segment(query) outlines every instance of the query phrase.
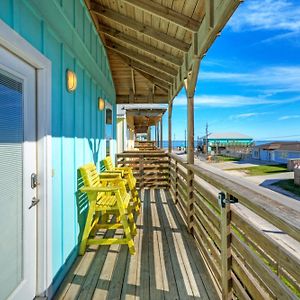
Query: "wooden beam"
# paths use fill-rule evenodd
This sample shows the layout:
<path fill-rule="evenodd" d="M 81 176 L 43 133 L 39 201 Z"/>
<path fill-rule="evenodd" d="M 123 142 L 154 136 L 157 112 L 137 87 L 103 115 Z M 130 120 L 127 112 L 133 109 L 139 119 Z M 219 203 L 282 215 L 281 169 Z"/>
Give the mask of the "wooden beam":
<path fill-rule="evenodd" d="M 158 3 L 152 1 L 146 0 L 123 0 L 123 2 L 125 2 L 136 7 L 161 18 L 165 20 L 169 21 L 176 25 L 181 27 L 187 30 L 195 32 L 199 29 L 200 25 L 200 22 L 182 14 Z"/>
<path fill-rule="evenodd" d="M 156 103 L 161 104 L 168 103 L 168 96 L 164 95 L 154 95 L 151 97 L 148 96 L 150 95 L 134 95 L 133 103 L 129 95 L 118 95 L 117 94 L 116 99 L 117 104 L 128 104 L 132 103 L 136 104 L 141 103 L 139 104 L 146 103 Z"/>
<path fill-rule="evenodd" d="M 182 86 L 182 81 L 186 76 L 187 72 L 191 69 L 195 59 L 199 58 L 202 59 L 206 54 L 209 48 L 212 44 L 231 16 L 237 8 L 241 2 L 241 0 L 226 0 L 218 1 L 214 0 L 213 5 L 211 2 L 212 0 L 206 0 L 205 7 L 206 13 L 202 21 L 198 32 L 194 34 L 192 44 L 189 50 L 186 54 L 184 58 L 184 62 L 179 73 L 174 82 L 172 91 L 170 96 L 172 100 L 176 97 Z"/>
<path fill-rule="evenodd" d="M 131 68 L 131 72 L 132 86 L 133 93 L 136 94 L 136 88 L 135 81 L 134 70 L 135 69 Z"/>
<path fill-rule="evenodd" d="M 167 83 L 161 80 L 146 73 L 142 71 L 138 70 L 136 71 L 141 74 L 141 76 L 145 77 L 148 80 L 157 86 L 166 91 L 168 91 L 170 89 L 170 85 Z"/>
<path fill-rule="evenodd" d="M 136 48 L 151 54 L 169 63 L 171 63 L 177 66 L 181 66 L 183 62 L 183 59 L 179 57 L 174 56 L 166 52 L 146 43 L 137 39 L 118 30 L 104 25 L 99 25 L 98 31 L 103 33 L 120 41 Z"/>
<path fill-rule="evenodd" d="M 114 51 L 124 55 L 134 60 L 138 61 L 165 73 L 175 77 L 178 72 L 178 70 L 165 65 L 154 60 L 146 56 L 142 55 L 137 52 L 120 45 L 109 41 L 108 40 L 105 46 L 113 51 Z"/>
<path fill-rule="evenodd" d="M 209 4 L 207 1 L 207 0 L 206 1 L 205 6 L 206 4 L 209 15 L 209 24 L 210 28 L 214 28 L 215 22 L 214 17 L 215 1 L 216 0 L 209 0 Z"/>
<path fill-rule="evenodd" d="M 183 52 L 187 52 L 191 45 L 180 40 L 158 30 L 148 25 L 139 22 L 131 18 L 121 14 L 111 9 L 105 7 L 97 3 L 93 2 L 91 4 L 91 11 L 96 14 L 100 16 L 111 20 L 117 23 L 125 26 L 159 41 L 172 47 Z"/>
<path fill-rule="evenodd" d="M 174 80 L 174 77 L 171 76 L 155 69 L 144 64 L 133 60 L 123 55 L 119 54 L 118 54 L 123 61 L 129 66 L 137 70 L 139 70 L 152 76 L 156 78 L 169 84 L 172 84 Z"/>

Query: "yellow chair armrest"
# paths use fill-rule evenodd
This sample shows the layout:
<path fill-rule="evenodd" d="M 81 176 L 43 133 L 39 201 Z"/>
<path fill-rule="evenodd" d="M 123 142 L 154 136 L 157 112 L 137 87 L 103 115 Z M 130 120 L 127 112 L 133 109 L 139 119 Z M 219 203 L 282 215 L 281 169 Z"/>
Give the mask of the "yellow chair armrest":
<path fill-rule="evenodd" d="M 101 183 L 102 182 L 113 183 L 123 182 L 126 183 L 127 181 L 126 179 L 118 178 L 100 178 Z"/>
<path fill-rule="evenodd" d="M 102 173 L 105 173 L 110 174 L 108 173 L 115 174 L 121 174 L 122 178 L 124 175 L 124 170 L 107 170 Z"/>
<path fill-rule="evenodd" d="M 121 173 L 101 173 L 100 175 L 99 173 L 99 178 L 101 179 L 116 178 L 121 178 Z"/>
<path fill-rule="evenodd" d="M 86 192 L 84 193 L 93 192 L 115 192 L 119 190 L 119 187 L 117 186 L 113 186 L 115 187 L 85 187 L 80 189 L 81 192 Z"/>

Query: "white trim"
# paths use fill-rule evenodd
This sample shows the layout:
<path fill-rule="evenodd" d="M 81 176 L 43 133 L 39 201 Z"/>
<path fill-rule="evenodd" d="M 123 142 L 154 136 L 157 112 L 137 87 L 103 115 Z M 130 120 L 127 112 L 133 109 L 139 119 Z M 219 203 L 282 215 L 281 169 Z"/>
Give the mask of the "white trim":
<path fill-rule="evenodd" d="M 37 134 L 38 159 L 39 181 L 38 196 L 41 200 L 37 207 L 37 247 L 38 251 L 37 260 L 37 274 L 36 295 L 40 295 L 44 296 L 44 293 L 50 285 L 52 281 L 52 209 L 51 205 L 52 201 L 52 180 L 51 176 L 52 170 L 51 143 L 51 61 L 49 60 L 23 38 L 1 20 L 0 21 L 0 45 L 19 57 L 27 63 L 35 67 L 37 79 L 37 125 L 38 129 Z"/>

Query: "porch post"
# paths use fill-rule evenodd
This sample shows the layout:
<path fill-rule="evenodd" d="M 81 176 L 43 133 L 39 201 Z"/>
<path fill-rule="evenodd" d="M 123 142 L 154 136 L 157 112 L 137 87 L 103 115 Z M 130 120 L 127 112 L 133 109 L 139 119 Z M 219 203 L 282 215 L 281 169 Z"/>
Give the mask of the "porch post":
<path fill-rule="evenodd" d="M 200 59 L 196 58 L 193 65 L 192 70 L 188 71 L 187 77 L 184 82 L 187 98 L 187 135 L 187 160 L 188 166 L 194 164 L 194 97 L 197 80 L 200 64 Z M 187 218 L 188 229 L 191 234 L 193 234 L 194 218 L 194 203 L 195 199 L 193 194 L 194 188 L 193 181 L 194 183 L 194 174 L 192 170 L 188 168 L 187 184 L 188 188 L 188 220 Z"/>
<path fill-rule="evenodd" d="M 173 105 L 172 101 L 170 101 L 168 107 L 168 152 L 171 153 L 172 151 L 172 107 Z"/>
<path fill-rule="evenodd" d="M 147 132 L 147 140 L 150 141 L 151 141 L 151 128 L 149 125 Z"/>
<path fill-rule="evenodd" d="M 156 146 L 159 147 L 159 135 L 158 128 L 158 124 L 157 122 L 155 126 L 156 138 Z"/>
<path fill-rule="evenodd" d="M 160 124 L 160 148 L 163 149 L 163 120 L 161 117 Z"/>

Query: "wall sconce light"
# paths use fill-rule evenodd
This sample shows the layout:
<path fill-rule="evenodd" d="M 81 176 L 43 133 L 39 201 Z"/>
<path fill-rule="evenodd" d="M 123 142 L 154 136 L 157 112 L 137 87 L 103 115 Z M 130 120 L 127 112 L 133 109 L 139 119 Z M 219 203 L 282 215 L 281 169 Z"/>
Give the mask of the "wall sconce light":
<path fill-rule="evenodd" d="M 104 110 L 105 106 L 105 100 L 103 98 L 99 97 L 98 100 L 98 108 L 100 111 Z"/>
<path fill-rule="evenodd" d="M 67 88 L 68 92 L 74 92 L 76 90 L 77 84 L 77 79 L 76 75 L 73 71 L 69 70 L 67 70 L 66 73 L 66 78 Z"/>

